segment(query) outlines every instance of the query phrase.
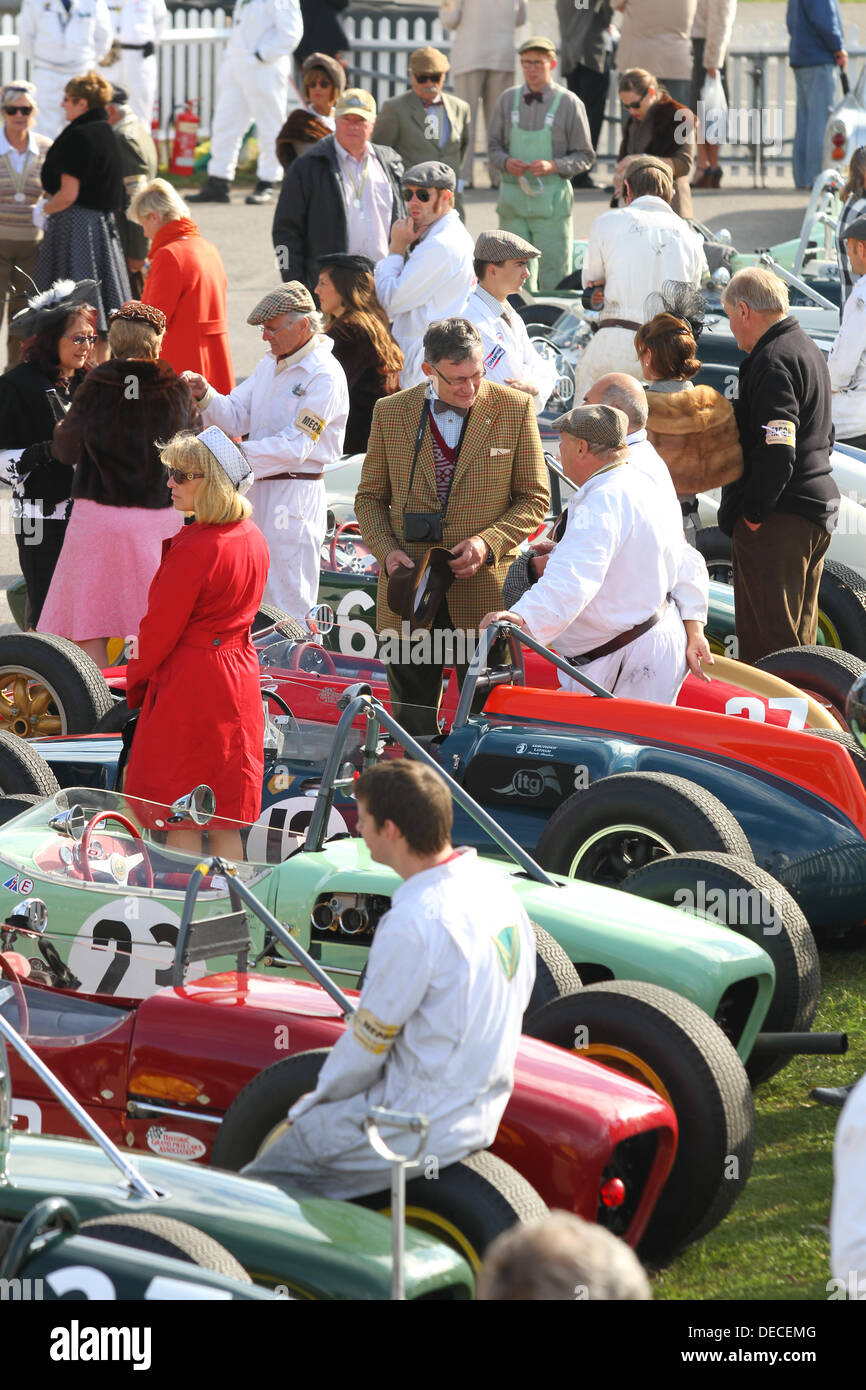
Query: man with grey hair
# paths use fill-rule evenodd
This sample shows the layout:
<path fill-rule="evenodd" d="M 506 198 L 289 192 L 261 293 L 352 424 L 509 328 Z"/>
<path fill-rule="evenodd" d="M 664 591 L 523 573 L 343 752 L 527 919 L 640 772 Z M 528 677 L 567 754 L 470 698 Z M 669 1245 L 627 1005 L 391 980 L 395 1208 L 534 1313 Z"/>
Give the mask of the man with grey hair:
<path fill-rule="evenodd" d="M 392 332 L 405 357 L 400 379 L 404 388 L 423 382 L 422 343 L 427 326 L 435 320 L 461 314 L 473 283 L 474 242 L 454 209 L 455 171 L 441 161 L 429 161 L 413 166 L 402 175 L 402 189 L 410 214 L 392 223 L 388 254 L 376 265 L 374 277 L 377 296 L 392 322 Z"/>
<path fill-rule="evenodd" d="M 400 649 L 386 661 L 393 711 L 412 735 L 436 735 L 447 635 L 458 633 L 455 663 L 460 680 L 466 670 L 480 616 L 501 600 L 502 583 L 519 546 L 544 520 L 549 500 L 547 474 L 531 396 L 484 379 L 481 335 L 467 319 L 453 318 L 430 325 L 423 339 L 423 383 L 376 402 L 366 457 L 356 498 L 356 512 L 363 539 L 380 562 L 377 617 L 380 634 L 418 628 L 417 604 L 407 612 L 396 612 L 389 578 L 428 563 L 432 546 L 449 550 L 453 582 L 425 623 L 432 635 L 426 659 Z"/>
<path fill-rule="evenodd" d="M 486 1251 L 478 1281 L 477 1296 L 480 1301 L 644 1301 L 653 1298 L 647 1274 L 634 1252 L 625 1242 L 603 1227 L 586 1221 L 571 1212 L 555 1211 L 539 1220 L 514 1226 L 496 1239 Z"/>
<path fill-rule="evenodd" d="M 724 487 L 718 525 L 733 539 L 733 570 L 739 659 L 751 663 L 779 649 L 815 643 L 817 635 L 818 593 L 824 558 L 838 514 L 840 494 L 831 472 L 830 456 L 833 444 L 832 395 L 829 371 L 820 350 L 788 313 L 787 286 L 771 272 L 758 266 L 736 272 L 723 292 L 722 301 L 738 346 L 747 354 L 739 368 L 739 388 L 734 410 L 744 458 L 743 478 Z"/>
<path fill-rule="evenodd" d="M 482 621 L 482 628 L 503 620 L 526 628 L 544 645 L 556 644 L 556 650 L 582 672 L 619 696 L 674 704 L 686 672 L 687 637 L 676 605 L 669 601 L 678 573 L 679 547 L 671 536 L 661 493 L 650 480 L 628 465 L 627 416 L 607 405 L 583 405 L 559 417 L 552 426 L 561 433 L 561 461 L 564 473 L 578 488 L 569 503 L 566 533 L 549 557 L 542 577 L 509 610 L 490 612 Z M 560 673 L 560 683 L 567 689 L 585 688 Z"/>
<path fill-rule="evenodd" d="M 263 297 L 246 321 L 260 327 L 269 351 L 248 378 L 227 395 L 219 395 L 198 373 L 183 373 L 201 410 L 204 424 L 220 426 L 231 438 L 246 436 L 245 452 L 257 480 L 250 494 L 256 522 L 269 544 L 271 563 L 264 598 L 302 623 L 318 593 L 320 552 L 327 526 L 323 468 L 341 457 L 349 405 L 348 386 L 343 369 L 333 356 L 333 341 L 322 332 L 322 319 L 307 288 L 295 280 Z"/>

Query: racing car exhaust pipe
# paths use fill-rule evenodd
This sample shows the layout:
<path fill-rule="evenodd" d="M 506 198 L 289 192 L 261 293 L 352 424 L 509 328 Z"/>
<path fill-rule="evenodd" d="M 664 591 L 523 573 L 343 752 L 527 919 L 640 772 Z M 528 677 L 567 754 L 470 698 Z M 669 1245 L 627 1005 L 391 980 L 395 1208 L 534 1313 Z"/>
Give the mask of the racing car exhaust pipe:
<path fill-rule="evenodd" d="M 751 1056 L 757 1056 L 777 1054 L 794 1055 L 842 1055 L 848 1051 L 848 1037 L 846 1033 L 827 1033 L 799 1032 L 777 1033 L 764 1032 L 758 1033 Z"/>

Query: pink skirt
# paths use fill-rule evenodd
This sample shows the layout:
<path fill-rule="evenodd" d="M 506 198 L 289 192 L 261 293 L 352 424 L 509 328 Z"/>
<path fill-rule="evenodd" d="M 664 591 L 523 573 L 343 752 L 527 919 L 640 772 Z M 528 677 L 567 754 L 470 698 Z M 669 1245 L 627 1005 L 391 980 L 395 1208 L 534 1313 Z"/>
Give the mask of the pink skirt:
<path fill-rule="evenodd" d="M 183 524 L 183 513 L 171 507 L 156 509 L 114 507 L 79 498 L 74 502 L 61 552 L 37 628 L 39 632 L 63 636 L 78 642 L 90 639 L 135 636 L 146 610 L 149 587 L 161 561 L 163 541 L 178 532 Z"/>

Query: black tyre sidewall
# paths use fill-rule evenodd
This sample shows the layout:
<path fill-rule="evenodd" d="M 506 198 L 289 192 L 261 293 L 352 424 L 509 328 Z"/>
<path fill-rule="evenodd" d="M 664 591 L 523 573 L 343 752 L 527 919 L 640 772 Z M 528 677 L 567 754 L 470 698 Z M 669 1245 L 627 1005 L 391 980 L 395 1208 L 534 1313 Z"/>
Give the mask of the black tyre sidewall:
<path fill-rule="evenodd" d="M 110 709 L 113 699 L 110 689 L 96 664 L 74 643 L 50 635 L 22 633 L 0 636 L 0 669 L 9 670 L 18 665 L 37 673 L 56 691 L 66 734 L 89 734 L 96 721 Z"/>
<path fill-rule="evenodd" d="M 42 757 L 23 740 L 4 731 L 0 731 L 0 791 L 6 795 L 28 794 L 43 798 L 55 795 L 61 788 L 52 770 Z"/>
<path fill-rule="evenodd" d="M 213 1166 L 236 1172 L 253 1160 L 270 1132 L 286 1117 L 291 1106 L 305 1093 L 315 1089 L 321 1068 L 329 1053 L 329 1049 L 316 1049 L 281 1059 L 253 1078 L 238 1095 L 228 1110 L 217 1133 L 210 1160 Z"/>

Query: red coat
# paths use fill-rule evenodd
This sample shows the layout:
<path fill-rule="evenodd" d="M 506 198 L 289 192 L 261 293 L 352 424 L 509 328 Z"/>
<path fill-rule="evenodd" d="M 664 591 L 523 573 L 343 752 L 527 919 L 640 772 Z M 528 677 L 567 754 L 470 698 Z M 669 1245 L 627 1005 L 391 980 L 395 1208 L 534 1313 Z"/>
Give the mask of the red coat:
<path fill-rule="evenodd" d="M 141 296 L 142 301 L 163 310 L 168 320 L 161 356 L 179 374 L 186 369 L 198 372 L 222 395 L 234 389 L 235 381 L 228 334 L 226 297 L 227 279 L 220 253 L 214 245 L 202 237 L 196 223 L 186 217 L 165 223 L 152 239 L 149 256 L 150 268 Z"/>
<path fill-rule="evenodd" d="M 255 821 L 261 809 L 264 726 L 257 655 L 250 639 L 250 627 L 261 603 L 270 557 L 264 537 L 250 520 L 216 525 L 192 522 L 163 546 L 163 560 L 150 586 L 147 611 L 139 631 L 139 658 L 128 663 L 127 698 L 130 708 L 142 705 L 124 787 L 128 795 L 167 805 L 204 781 L 216 792 L 216 815 L 233 821 Z"/>

